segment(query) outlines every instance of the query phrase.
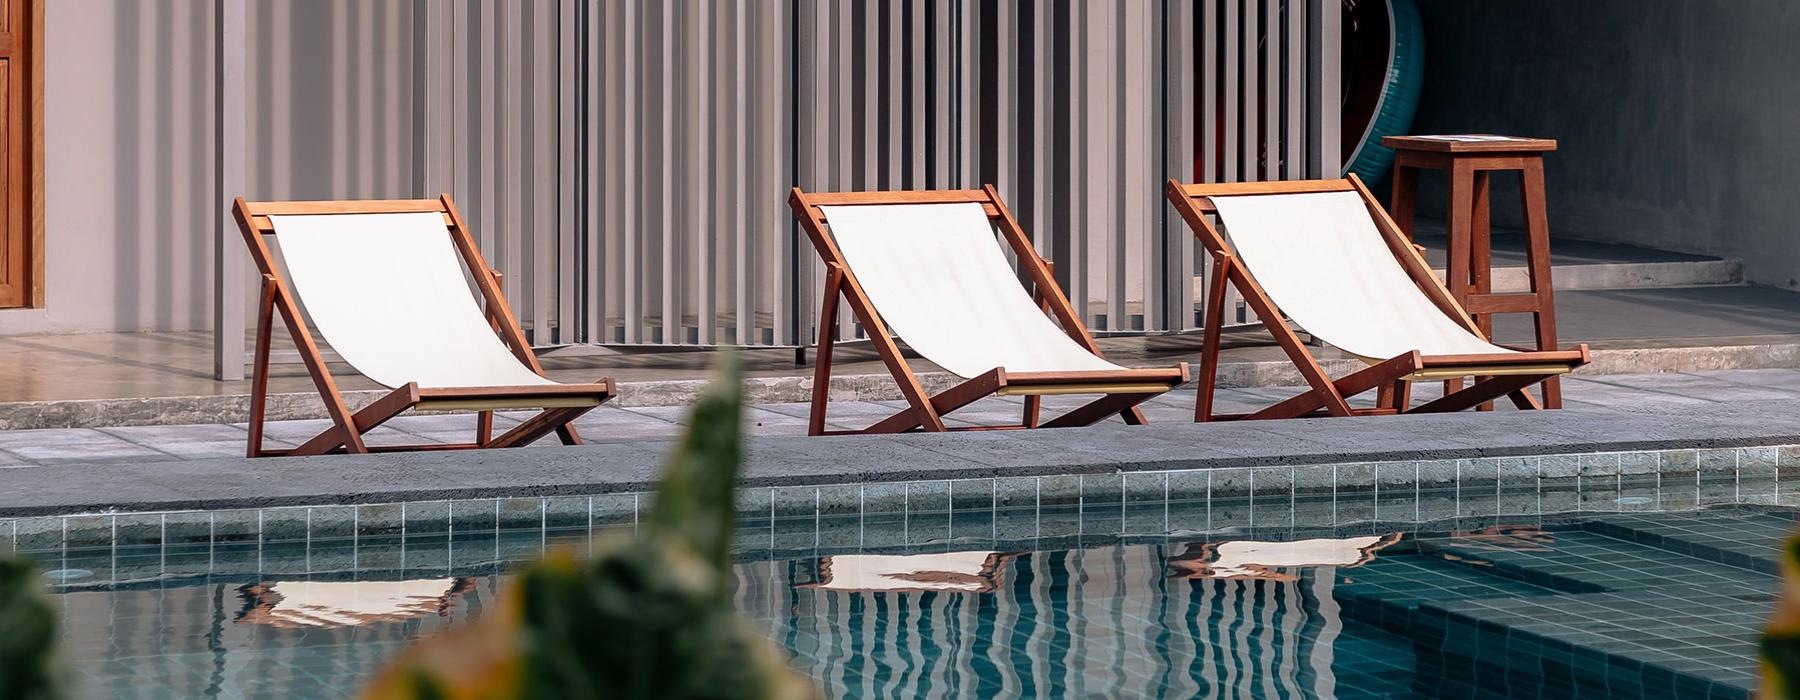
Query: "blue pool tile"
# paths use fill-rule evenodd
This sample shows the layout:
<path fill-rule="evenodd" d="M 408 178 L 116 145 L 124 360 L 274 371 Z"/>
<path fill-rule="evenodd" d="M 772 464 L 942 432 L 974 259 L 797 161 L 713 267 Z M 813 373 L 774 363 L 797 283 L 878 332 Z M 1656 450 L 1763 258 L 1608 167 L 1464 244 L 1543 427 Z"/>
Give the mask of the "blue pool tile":
<path fill-rule="evenodd" d="M 904 514 L 908 508 L 908 489 L 906 483 L 876 483 L 862 485 L 862 508 L 865 513 L 874 514 Z"/>
<path fill-rule="evenodd" d="M 1081 501 L 1081 477 L 1076 475 L 1048 475 L 1038 477 L 1038 502 L 1041 507 L 1076 505 Z"/>
<path fill-rule="evenodd" d="M 1580 455 L 1545 455 L 1538 458 L 1540 479 L 1551 479 L 1574 478 L 1580 475 L 1581 469 Z"/>
<path fill-rule="evenodd" d="M 497 500 L 495 516 L 496 527 L 502 530 L 533 529 L 542 529 L 545 517 L 545 504 L 543 499 L 538 497 L 527 497 L 523 498 L 505 498 Z"/>
<path fill-rule="evenodd" d="M 1327 494 L 1336 492 L 1338 465 L 1302 465 L 1293 467 L 1293 488 L 1295 493 L 1302 495 Z"/>
<path fill-rule="evenodd" d="M 1211 494 L 1210 487 L 1213 470 L 1186 470 L 1167 473 L 1167 482 L 1170 500 L 1179 502 L 1184 501 L 1198 501 L 1203 502 L 1209 499 Z"/>
<path fill-rule="evenodd" d="M 1123 475 L 1116 473 L 1111 474 L 1088 474 L 1079 476 L 1081 500 L 1084 505 L 1105 504 L 1122 504 L 1124 500 Z"/>
<path fill-rule="evenodd" d="M 1585 479 L 1594 479 L 1606 477 L 1616 477 L 1620 470 L 1620 459 L 1618 453 L 1595 453 L 1580 455 L 1580 475 Z"/>
<path fill-rule="evenodd" d="M 820 516 L 856 515 L 862 511 L 862 486 L 855 484 L 836 484 L 817 487 L 818 510 Z"/>
<path fill-rule="evenodd" d="M 1661 454 L 1656 452 L 1628 452 L 1619 455 L 1619 471 L 1621 475 L 1634 475 L 1655 474 L 1660 472 L 1661 462 Z"/>
<path fill-rule="evenodd" d="M 308 537 L 314 539 L 350 538 L 356 536 L 357 524 L 357 508 L 353 506 L 317 506 L 308 508 Z"/>
<path fill-rule="evenodd" d="M 1696 454 L 1697 467 L 1702 481 L 1731 479 L 1736 477 L 1738 450 L 1731 448 L 1698 450 Z"/>
<path fill-rule="evenodd" d="M 417 535 L 448 532 L 450 528 L 450 505 L 448 501 L 409 502 L 402 505 L 405 531 L 410 535 Z"/>
<path fill-rule="evenodd" d="M 357 536 L 362 537 L 397 536 L 403 533 L 405 524 L 403 516 L 404 507 L 396 502 L 388 504 L 374 504 L 357 506 L 356 520 Z"/>
<path fill-rule="evenodd" d="M 1039 483 L 1037 477 L 1003 477 L 994 479 L 995 506 L 999 508 L 1020 509 L 1035 509 L 1038 505 L 1038 497 Z"/>
<path fill-rule="evenodd" d="M 949 481 L 926 481 L 924 482 L 910 482 L 905 485 L 907 508 L 908 513 L 942 513 L 950 510 L 951 485 Z"/>
<path fill-rule="evenodd" d="M 459 535 L 482 533 L 491 533 L 498 529 L 498 501 L 493 499 L 483 499 L 471 501 L 452 501 L 449 505 L 449 515 L 452 532 Z"/>
<path fill-rule="evenodd" d="M 1259 500 L 1266 501 L 1272 498 L 1278 500 L 1287 500 L 1293 496 L 1295 484 L 1294 467 L 1258 467 L 1250 470 L 1251 493 Z"/>
<path fill-rule="evenodd" d="M 1165 472 L 1126 472 L 1122 478 L 1123 498 L 1127 504 L 1162 503 L 1169 497 L 1169 474 Z"/>
<path fill-rule="evenodd" d="M 1211 499 L 1227 499 L 1244 498 L 1251 495 L 1252 483 L 1251 469 L 1245 468 L 1219 468 L 1210 470 L 1209 493 Z"/>
<path fill-rule="evenodd" d="M 586 529 L 590 527 L 591 496 L 552 496 L 544 499 L 544 520 L 547 527 L 554 529 Z"/>
<path fill-rule="evenodd" d="M 599 528 L 630 526 L 636 523 L 639 518 L 640 498 L 635 494 L 623 493 L 593 495 L 590 500 L 592 527 Z"/>
<path fill-rule="evenodd" d="M 819 489 L 815 487 L 773 487 L 771 491 L 774 517 L 780 519 L 795 518 L 812 519 L 818 512 L 820 497 Z"/>

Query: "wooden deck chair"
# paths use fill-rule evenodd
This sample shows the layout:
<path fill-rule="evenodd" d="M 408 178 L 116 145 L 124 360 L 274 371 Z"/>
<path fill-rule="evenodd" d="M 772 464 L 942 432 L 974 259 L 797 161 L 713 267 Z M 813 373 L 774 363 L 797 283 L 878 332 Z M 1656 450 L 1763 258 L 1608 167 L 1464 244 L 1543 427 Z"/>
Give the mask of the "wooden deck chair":
<path fill-rule="evenodd" d="M 1138 404 L 1189 380 L 1186 363 L 1169 368 L 1129 369 L 1106 361 L 1071 304 L 1054 281 L 1049 267 L 990 185 L 983 190 L 815 193 L 793 189 L 789 204 L 824 261 L 826 273 L 809 427 L 810 434 L 998 429 L 1083 426 L 1120 414 L 1130 424 L 1146 423 Z M 838 303 L 840 295 L 854 313 L 907 400 L 909 407 L 860 431 L 825 431 L 833 345 L 838 331 Z M 946 428 L 943 415 L 994 394 L 1025 396 L 1024 414 L 1019 424 Z M 896 343 L 896 334 L 917 353 L 965 381 L 936 395 L 927 395 Z M 1097 394 L 1101 397 L 1049 421 L 1039 422 L 1041 395 Z M 995 238 L 1004 237 L 1035 288 L 1036 298 L 1028 294 Z"/>
<path fill-rule="evenodd" d="M 1164 192 L 1211 255 L 1215 265 L 1205 301 L 1205 336 L 1195 420 L 1444 412 L 1462 410 L 1505 396 L 1521 409 L 1541 407 L 1524 389 L 1589 362 L 1587 346 L 1557 351 L 1523 351 L 1489 343 L 1358 178 L 1336 180 L 1222 184 L 1184 184 L 1170 179 Z M 1263 319 L 1287 318 L 1314 336 L 1368 362 L 1370 366 L 1339 379 L 1331 380 L 1287 323 L 1265 323 L 1312 390 L 1248 415 L 1219 415 L 1212 412 L 1227 283 L 1236 287 L 1250 307 Z M 1411 406 L 1409 382 L 1475 376 L 1475 384 L 1418 406 Z M 1352 409 L 1346 399 L 1370 389 L 1378 390 L 1376 408 Z M 1217 214 L 1230 240 L 1209 222 L 1207 214 Z"/>
<path fill-rule="evenodd" d="M 570 422 L 614 395 L 610 378 L 590 384 L 561 384 L 547 379 L 501 292 L 501 276 L 485 263 L 449 195 L 437 199 L 353 201 L 235 202 L 234 214 L 262 278 L 253 374 L 248 456 L 262 456 L 524 446 L 554 431 L 566 445 L 582 442 Z M 293 449 L 263 448 L 272 321 L 277 312 L 285 323 L 335 425 Z M 368 447 L 361 436 L 400 413 L 411 410 L 477 410 L 473 441 L 466 443 Z M 301 313 L 302 303 L 320 335 L 346 364 L 392 392 L 354 413 L 349 410 Z M 493 410 L 541 408 L 540 413 L 498 436 L 491 436 Z M 287 276 L 278 267 L 264 236 L 279 242 Z"/>

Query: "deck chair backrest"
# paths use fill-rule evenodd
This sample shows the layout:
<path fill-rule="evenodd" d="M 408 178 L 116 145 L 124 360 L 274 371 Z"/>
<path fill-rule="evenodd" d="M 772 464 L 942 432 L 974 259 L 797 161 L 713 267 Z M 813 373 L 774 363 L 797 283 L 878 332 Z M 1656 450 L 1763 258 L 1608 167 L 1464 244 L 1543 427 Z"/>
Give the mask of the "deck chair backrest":
<path fill-rule="evenodd" d="M 1385 359 L 1415 350 L 1425 355 L 1464 355 L 1514 352 L 1487 342 L 1441 310 L 1408 275 L 1377 228 L 1367 204 L 1356 190 L 1210 197 L 1235 254 L 1275 305 L 1305 331 L 1347 352 L 1366 358 Z"/>
<path fill-rule="evenodd" d="M 320 335 L 345 362 L 370 379 L 391 388 L 415 381 L 423 388 L 483 386 L 531 386 L 551 383 L 528 367 L 502 342 L 464 277 L 464 262 L 454 245 L 443 214 L 434 212 L 277 215 L 269 217 L 294 291 Z"/>
<path fill-rule="evenodd" d="M 994 226 L 979 202 L 819 206 L 847 266 L 884 322 L 915 351 L 951 373 L 968 379 L 1002 366 L 1010 372 L 1037 372 L 1123 369 L 1091 353 L 1056 325 L 1031 298 L 1001 250 Z"/>

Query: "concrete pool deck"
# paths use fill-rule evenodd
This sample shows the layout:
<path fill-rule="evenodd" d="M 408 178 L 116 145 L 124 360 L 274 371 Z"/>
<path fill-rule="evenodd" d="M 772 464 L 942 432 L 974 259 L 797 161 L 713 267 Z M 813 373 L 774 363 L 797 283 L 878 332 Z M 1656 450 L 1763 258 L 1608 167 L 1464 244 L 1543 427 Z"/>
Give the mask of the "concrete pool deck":
<path fill-rule="evenodd" d="M 774 488 L 811 487 L 807 507 L 816 507 L 829 486 L 980 480 L 991 495 L 1008 479 L 1074 478 L 1073 499 L 1083 499 L 1090 481 L 1116 499 L 1123 490 L 1160 483 L 1165 497 L 1180 473 L 1212 470 L 1223 478 L 1206 477 L 1207 497 L 1284 488 L 1289 494 L 1390 481 L 1427 489 L 1474 478 L 1489 487 L 1510 480 L 1664 474 L 1690 479 L 1776 478 L 1800 469 L 1800 370 L 1764 370 L 1690 374 L 1640 375 L 1570 382 L 1570 408 L 1562 411 L 1202 424 L 1187 422 L 1191 392 L 1164 397 L 1150 407 L 1151 426 L 1103 425 L 1081 430 L 805 438 L 803 405 L 767 405 L 750 408 L 746 486 L 775 501 Z M 597 444 L 513 451 L 335 456 L 252 460 L 219 454 L 242 449 L 242 428 L 231 424 L 0 432 L 0 454 L 17 466 L 0 469 L 0 517 L 97 512 L 261 507 L 640 492 L 652 489 L 680 409 L 608 409 L 581 425 Z M 446 431 L 453 423 L 467 431 L 468 416 L 404 417 L 383 439 L 459 439 Z M 860 422 L 895 409 L 890 403 L 834 404 L 833 419 Z M 1018 404 L 993 398 L 965 417 L 1012 417 Z M 276 424 L 271 434 L 292 437 L 318 429 L 316 420 Z M 1280 389 L 1238 390 L 1233 402 L 1269 401 Z M 1308 465 L 1359 465 L 1328 472 L 1303 468 Z M 1130 475 L 1161 473 L 1160 482 Z"/>
<path fill-rule="evenodd" d="M 1557 268 L 1559 337 L 1563 344 L 1590 343 L 1595 361 L 1579 371 L 1584 378 L 1653 372 L 1697 372 L 1734 369 L 1800 368 L 1800 293 L 1742 285 L 1737 262 L 1559 239 Z M 236 422 L 246 418 L 248 381 L 213 381 L 212 335 L 202 332 L 0 336 L 0 429 L 14 430 Z M 635 408 L 685 405 L 704 384 L 717 353 L 704 347 L 613 348 L 574 346 L 541 351 L 548 375 L 560 381 L 587 381 L 610 375 L 621 383 L 617 405 Z M 1226 332 L 1220 386 L 1250 388 L 1299 384 L 1299 377 L 1266 333 L 1253 326 Z M 744 349 L 751 401 L 772 404 L 807 400 L 813 367 L 796 365 L 793 348 Z M 837 399 L 886 401 L 900 397 L 869 345 L 851 343 L 840 346 L 832 390 Z M 1188 335 L 1102 338 L 1107 357 L 1128 366 L 1167 366 L 1178 361 L 1198 362 L 1202 337 Z M 289 361 L 271 372 L 271 417 L 281 419 L 321 418 L 325 415 L 303 367 Z M 333 373 L 354 406 L 380 396 L 377 385 L 336 364 Z M 1496 238 L 1499 279 L 1519 271 L 1516 236 Z M 1522 342 L 1531 337 L 1525 316 L 1499 318 L 1495 336 L 1503 342 Z M 1319 352 L 1329 372 L 1339 375 L 1363 365 L 1328 348 Z M 914 365 L 930 388 L 947 386 L 952 378 L 922 360 Z M 1435 246 L 1438 239 L 1424 230 L 1422 241 Z M 278 357 L 286 335 L 276 333 Z"/>

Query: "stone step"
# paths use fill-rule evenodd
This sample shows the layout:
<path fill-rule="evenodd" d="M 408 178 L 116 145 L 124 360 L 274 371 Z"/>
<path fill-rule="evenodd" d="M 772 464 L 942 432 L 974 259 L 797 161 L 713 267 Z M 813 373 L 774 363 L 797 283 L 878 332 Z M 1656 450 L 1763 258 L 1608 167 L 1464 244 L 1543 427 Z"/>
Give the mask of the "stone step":
<path fill-rule="evenodd" d="M 1411 567 L 1421 584 L 1386 594 L 1398 603 L 1417 601 L 1405 632 L 1416 642 L 1419 682 L 1444 697 L 1593 696 L 1747 698 L 1756 686 L 1757 639 L 1774 605 L 1773 591 L 1779 588 L 1772 561 L 1795 519 L 1786 515 L 1733 512 L 1600 515 L 1576 529 L 1542 531 L 1527 529 L 1420 539 L 1418 553 L 1464 569 L 1465 584 L 1454 575 L 1418 576 L 1435 565 L 1421 563 Z M 1513 592 L 1495 581 L 1529 588 Z"/>
<path fill-rule="evenodd" d="M 1552 266 L 1553 288 L 1558 291 L 1638 289 L 1707 286 L 1731 286 L 1744 284 L 1742 260 L 1733 259 L 1701 259 L 1696 260 L 1568 264 Z M 1507 265 L 1494 268 L 1493 289 L 1494 293 L 1514 293 L 1529 291 L 1529 276 L 1524 265 Z M 1195 277 L 1195 302 L 1203 302 L 1206 288 L 1202 278 Z M 1441 279 L 1445 275 L 1442 266 L 1433 269 Z"/>
<path fill-rule="evenodd" d="M 1553 288 L 1557 290 L 1600 290 L 1733 285 L 1743 284 L 1743 265 L 1740 259 L 1686 261 L 1603 263 L 1556 265 L 1552 267 Z M 1525 266 L 1504 266 L 1493 269 L 1493 285 L 1496 294 L 1529 291 L 1529 277 Z M 1439 267 L 1436 272 L 1442 278 L 1445 271 Z"/>
<path fill-rule="evenodd" d="M 1522 581 L 1492 575 L 1488 572 L 1447 561 L 1441 557 L 1412 553 L 1391 554 L 1385 550 L 1372 561 L 1359 567 L 1339 569 L 1332 595 L 1348 618 L 1368 623 L 1393 633 L 1408 637 L 1419 605 L 1488 597 L 1519 597 L 1555 594 L 1553 590 Z"/>
<path fill-rule="evenodd" d="M 1463 600 L 1445 604 L 1428 603 L 1420 606 L 1413 633 L 1418 646 L 1418 683 L 1444 697 L 1630 697 L 1749 698 L 1757 686 L 1759 661 L 1756 641 L 1776 601 L 1765 584 L 1728 583 L 1701 587 L 1676 586 L 1617 592 Z"/>
<path fill-rule="evenodd" d="M 1778 574 L 1783 541 L 1797 529 L 1796 518 L 1790 513 L 1773 512 L 1753 515 L 1707 513 L 1659 514 L 1651 516 L 1632 514 L 1604 516 L 1583 524 L 1587 531 L 1721 565 L 1754 571 L 1773 576 Z"/>
<path fill-rule="evenodd" d="M 1741 584 L 1759 584 L 1772 591 L 1778 582 L 1774 576 L 1721 565 L 1711 561 L 1584 530 L 1562 531 L 1524 531 L 1483 538 L 1462 537 L 1420 540 L 1419 551 L 1503 577 L 1566 593 L 1580 594 L 1670 586 L 1723 586 Z"/>

